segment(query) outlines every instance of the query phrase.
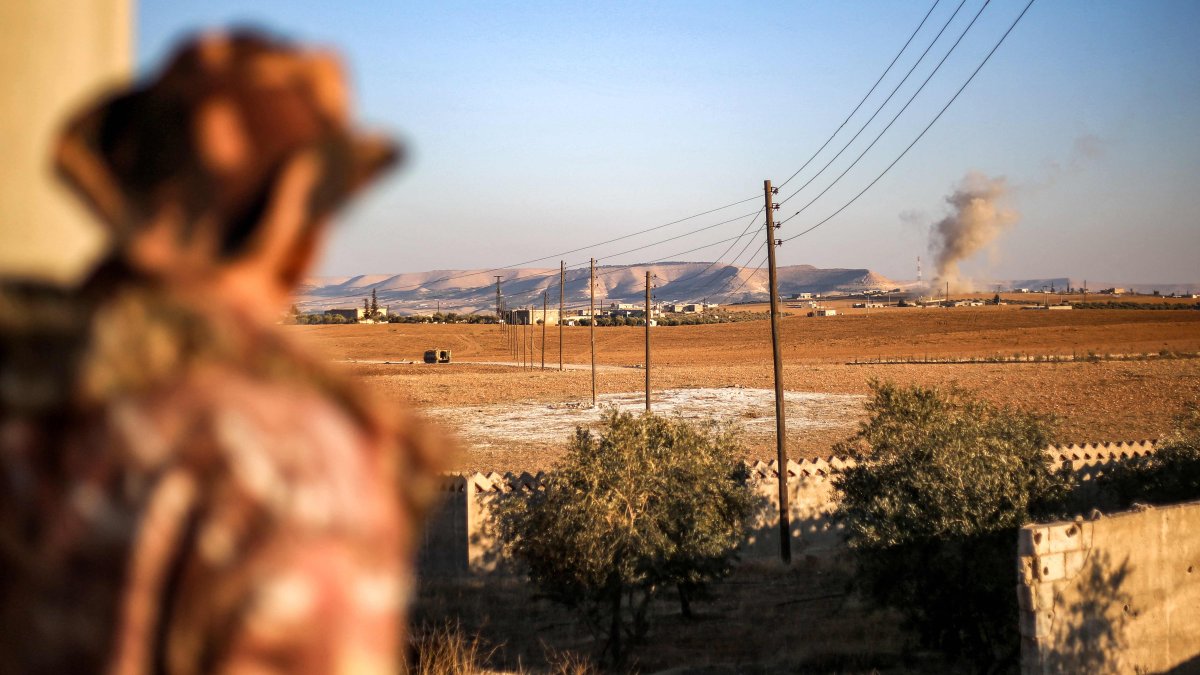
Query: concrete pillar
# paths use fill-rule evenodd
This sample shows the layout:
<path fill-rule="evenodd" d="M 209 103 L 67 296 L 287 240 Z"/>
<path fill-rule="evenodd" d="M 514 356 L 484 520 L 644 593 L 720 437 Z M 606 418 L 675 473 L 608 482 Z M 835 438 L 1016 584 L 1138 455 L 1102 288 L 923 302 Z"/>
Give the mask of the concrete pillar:
<path fill-rule="evenodd" d="M 54 177 L 50 165 L 52 144 L 66 114 L 104 89 L 129 78 L 132 71 L 134 12 L 134 0 L 82 0 L 66 3 L 43 0 L 5 0 L 0 3 L 0 25 L 5 29 L 0 45 L 0 275 L 35 276 L 68 282 L 82 276 L 104 245 L 104 232 Z"/>

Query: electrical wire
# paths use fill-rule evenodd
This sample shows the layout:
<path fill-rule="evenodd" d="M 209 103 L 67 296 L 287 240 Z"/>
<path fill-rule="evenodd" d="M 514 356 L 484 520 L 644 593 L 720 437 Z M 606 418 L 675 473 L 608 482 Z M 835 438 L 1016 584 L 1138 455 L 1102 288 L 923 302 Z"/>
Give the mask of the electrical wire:
<path fill-rule="evenodd" d="M 878 182 L 916 145 L 950 107 L 982 69 L 1033 5 L 1036 0 L 1029 0 L 1025 7 L 964 83 L 941 109 L 938 113 L 920 133 L 880 174 L 858 193 L 841 207 L 824 219 L 810 227 L 790 237 L 782 240 L 786 242 L 808 233 L 820 227 L 846 209 Z M 796 213 L 782 221 L 786 222 L 800 213 Z"/>
<path fill-rule="evenodd" d="M 779 223 L 781 225 L 803 212 L 823 196 L 847 174 L 875 145 L 881 139 L 921 92 L 973 26 L 984 10 L 990 4 L 990 0 L 986 0 L 956 41 L 905 104 L 864 150 L 823 190 L 797 211 Z"/>
<path fill-rule="evenodd" d="M 903 77 L 858 130 L 825 165 L 796 190 L 779 202 L 780 206 L 793 198 L 810 185 L 813 181 L 824 173 L 860 136 L 892 99 L 922 62 L 950 25 L 965 4 L 967 0 L 961 0 L 953 12 L 917 59 L 908 70 Z M 957 47 L 957 42 L 951 48 L 950 53 Z M 988 4 L 985 0 L 984 7 Z M 918 88 L 917 93 L 922 89 Z"/>
<path fill-rule="evenodd" d="M 767 261 L 767 257 L 765 255 L 762 260 L 756 268 L 755 270 L 745 277 L 740 285 L 731 292 L 717 296 L 724 298 L 727 302 L 744 287 L 749 280 L 762 270 L 763 265 L 765 265 Z"/>
<path fill-rule="evenodd" d="M 658 230 L 751 201 L 758 199 L 758 195 L 740 200 L 669 222 L 611 239 L 542 257 L 498 267 L 439 278 L 422 282 L 408 287 L 393 288 L 388 290 L 412 290 L 429 284 L 509 269 L 556 258 L 592 248 L 598 247 Z"/>
<path fill-rule="evenodd" d="M 857 112 L 879 85 L 924 25 L 941 0 L 936 0 L 924 16 L 921 21 L 900 50 L 895 56 L 867 93 L 838 127 L 814 154 L 798 169 L 777 187 L 781 188 L 785 186 L 808 166 L 825 148 Z"/>

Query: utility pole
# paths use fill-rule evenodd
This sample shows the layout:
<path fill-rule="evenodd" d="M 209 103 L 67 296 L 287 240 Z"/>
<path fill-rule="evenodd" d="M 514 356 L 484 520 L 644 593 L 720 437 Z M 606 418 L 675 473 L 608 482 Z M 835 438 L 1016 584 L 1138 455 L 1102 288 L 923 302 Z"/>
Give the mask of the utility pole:
<path fill-rule="evenodd" d="M 597 404 L 596 354 L 595 343 L 595 258 L 590 258 L 590 315 L 589 328 L 591 348 L 591 372 L 592 406 L 594 409 Z"/>
<path fill-rule="evenodd" d="M 496 313 L 498 323 L 501 319 L 501 275 L 495 275 L 496 283 Z"/>
<path fill-rule="evenodd" d="M 651 358 L 651 337 L 650 333 L 651 311 L 651 273 L 648 269 L 645 274 L 646 278 L 645 303 L 645 405 L 647 413 L 651 412 L 651 380 L 650 376 Z"/>
<path fill-rule="evenodd" d="M 507 314 L 506 302 L 501 298 L 501 319 L 502 323 L 501 328 L 505 341 L 506 351 L 511 351 L 509 341 Z"/>
<path fill-rule="evenodd" d="M 790 528 L 786 434 L 785 407 L 780 339 L 777 273 L 775 247 L 783 242 L 776 239 L 774 215 L 777 205 L 773 204 L 774 191 L 770 180 L 765 180 L 764 188 L 769 276 L 771 328 L 774 372 L 777 444 L 780 551 L 782 561 L 786 564 L 791 563 Z"/>
<path fill-rule="evenodd" d="M 546 333 L 548 298 L 548 292 L 544 292 L 543 297 L 543 314 L 541 342 L 541 370 L 545 371 L 545 345 Z"/>
<path fill-rule="evenodd" d="M 559 371 L 563 371 L 563 331 L 564 309 L 564 302 L 565 262 L 560 259 L 560 302 L 559 307 L 558 330 L 559 343 L 558 347 L 559 365 Z"/>

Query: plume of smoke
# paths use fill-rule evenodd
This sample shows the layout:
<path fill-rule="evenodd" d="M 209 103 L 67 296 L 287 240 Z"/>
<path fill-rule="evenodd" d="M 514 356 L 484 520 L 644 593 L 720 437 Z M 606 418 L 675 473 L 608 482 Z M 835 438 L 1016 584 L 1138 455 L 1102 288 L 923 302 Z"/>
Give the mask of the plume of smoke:
<path fill-rule="evenodd" d="M 1006 179 L 1002 177 L 991 178 L 975 170 L 967 173 L 952 194 L 945 198 L 952 209 L 951 213 L 930 227 L 929 246 L 936 272 L 936 282 L 939 286 L 948 282 L 952 290 L 965 290 L 958 263 L 992 246 L 997 237 L 1020 219 L 1021 214 L 1003 205 L 1010 191 Z"/>

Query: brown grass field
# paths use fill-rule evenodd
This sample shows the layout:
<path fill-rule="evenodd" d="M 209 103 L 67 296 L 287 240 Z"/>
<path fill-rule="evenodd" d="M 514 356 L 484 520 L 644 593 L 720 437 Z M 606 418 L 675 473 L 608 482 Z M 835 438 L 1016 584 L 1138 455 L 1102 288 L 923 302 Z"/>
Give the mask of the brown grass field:
<path fill-rule="evenodd" d="M 1056 415 L 1062 443 L 1157 438 L 1171 429 L 1173 419 L 1188 402 L 1200 401 L 1200 359 L 1173 356 L 1096 362 L 854 365 L 855 360 L 1071 355 L 1192 354 L 1200 351 L 1200 312 L 1124 310 L 1027 311 L 1012 305 L 969 308 L 886 308 L 811 319 L 795 308 L 781 323 L 785 387 L 790 392 L 865 395 L 873 378 L 929 386 L 960 386 L 997 403 Z M 483 325 L 384 324 L 364 325 L 298 326 L 290 328 L 396 402 L 406 401 L 420 408 L 460 410 L 448 418 L 459 430 L 486 423 L 491 405 L 526 404 L 552 415 L 549 405 L 590 402 L 589 362 L 589 328 L 564 327 L 563 360 L 577 368 L 558 371 L 558 327 L 546 328 L 546 371 L 494 364 L 512 361 L 502 327 Z M 760 320 L 734 323 L 652 328 L 652 390 L 725 387 L 772 388 L 770 323 Z M 601 394 L 643 391 L 644 329 L 633 327 L 596 328 L 598 387 Z M 468 443 L 455 468 L 467 470 L 533 470 L 549 468 L 563 444 L 510 438 L 484 444 Z M 792 457 L 826 454 L 834 442 L 851 434 L 862 414 L 861 402 L 819 428 L 788 429 L 788 445 Z M 747 435 L 746 456 L 768 458 L 774 455 L 774 431 Z M 452 348 L 455 362 L 449 365 L 419 364 L 424 349 Z M 541 327 L 534 327 L 534 366 L 540 366 Z"/>

